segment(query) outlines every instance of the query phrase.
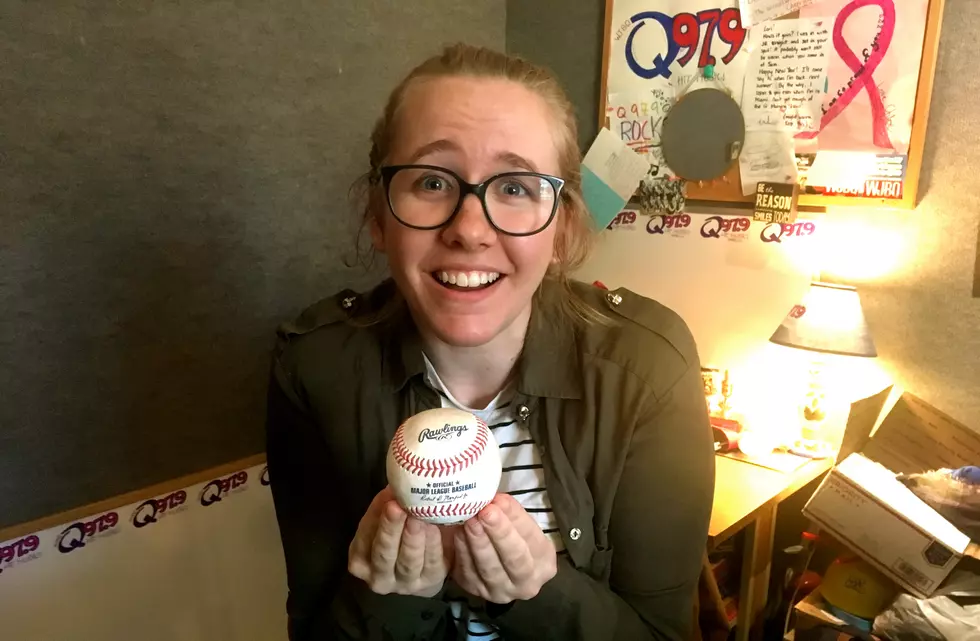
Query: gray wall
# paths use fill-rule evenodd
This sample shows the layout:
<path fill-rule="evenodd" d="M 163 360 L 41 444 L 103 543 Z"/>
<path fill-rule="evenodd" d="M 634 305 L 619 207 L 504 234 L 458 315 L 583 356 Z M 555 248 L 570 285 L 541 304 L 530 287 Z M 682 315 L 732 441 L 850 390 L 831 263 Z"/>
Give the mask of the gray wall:
<path fill-rule="evenodd" d="M 458 40 L 504 48 L 505 1 L 396 0 L 184 1 L 128 3 L 63 0 L 52 2 L 1 0 L 0 13 L 0 351 L 0 527 L 46 515 L 262 451 L 265 383 L 274 326 L 306 305 L 342 287 L 367 285 L 377 277 L 342 264 L 354 238 L 346 196 L 350 183 L 366 166 L 369 131 L 390 89 L 409 68 L 447 43 Z"/>
<path fill-rule="evenodd" d="M 896 382 L 974 428 L 980 430 L 980 299 L 971 297 L 975 269 L 980 270 L 978 223 L 980 214 L 980 129 L 976 124 L 976 96 L 980 94 L 980 77 L 973 71 L 976 51 L 974 27 L 980 20 L 980 4 L 974 0 L 947 0 L 921 180 L 921 204 L 912 212 L 837 210 L 827 213 L 838 233 L 856 236 L 870 249 L 884 237 L 899 238 L 904 250 L 892 272 L 863 277 L 828 259 L 824 266 L 826 277 L 857 285 L 877 344 L 881 363 Z M 604 3 L 599 0 L 512 0 L 508 3 L 507 48 L 550 66 L 560 75 L 579 111 L 584 149 L 596 132 L 600 77 Z"/>
<path fill-rule="evenodd" d="M 580 147 L 586 151 L 597 133 L 604 16 L 604 2 L 596 0 L 507 0 L 506 43 L 508 53 L 518 54 L 548 67 L 558 75 L 577 111 Z"/>

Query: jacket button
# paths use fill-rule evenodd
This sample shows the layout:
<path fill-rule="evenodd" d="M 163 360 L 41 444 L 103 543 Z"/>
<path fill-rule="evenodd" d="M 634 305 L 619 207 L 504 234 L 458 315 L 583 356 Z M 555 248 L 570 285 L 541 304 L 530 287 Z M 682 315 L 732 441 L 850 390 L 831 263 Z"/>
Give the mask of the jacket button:
<path fill-rule="evenodd" d="M 580 539 L 582 533 L 579 528 L 572 528 L 569 532 L 569 536 L 571 540 L 576 541 Z"/>
<path fill-rule="evenodd" d="M 526 421 L 530 413 L 530 409 L 525 405 L 520 405 L 518 408 L 518 417 L 522 422 Z"/>
<path fill-rule="evenodd" d="M 611 292 L 606 294 L 606 298 L 609 303 L 615 306 L 621 305 L 622 300 L 622 296 Z"/>
<path fill-rule="evenodd" d="M 353 305 L 356 299 L 355 295 L 354 296 L 346 297 L 342 300 L 341 305 L 345 310 L 349 310 Z"/>

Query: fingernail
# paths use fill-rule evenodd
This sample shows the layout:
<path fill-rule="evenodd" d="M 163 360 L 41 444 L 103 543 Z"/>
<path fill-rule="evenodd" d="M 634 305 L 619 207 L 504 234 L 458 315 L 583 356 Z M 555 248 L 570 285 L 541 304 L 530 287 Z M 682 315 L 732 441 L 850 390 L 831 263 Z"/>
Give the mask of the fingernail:
<path fill-rule="evenodd" d="M 406 514 L 399 504 L 394 500 L 390 500 L 385 506 L 385 511 L 386 515 L 393 519 L 398 519 L 402 517 L 402 515 Z"/>
<path fill-rule="evenodd" d="M 479 514 L 480 520 L 490 525 L 496 524 L 499 520 L 499 516 L 497 508 L 490 506 L 483 509 Z"/>

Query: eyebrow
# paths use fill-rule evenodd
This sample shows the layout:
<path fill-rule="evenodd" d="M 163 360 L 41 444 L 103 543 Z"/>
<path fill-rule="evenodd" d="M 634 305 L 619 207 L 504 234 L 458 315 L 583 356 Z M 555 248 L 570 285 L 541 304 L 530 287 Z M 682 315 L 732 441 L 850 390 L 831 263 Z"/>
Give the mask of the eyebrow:
<path fill-rule="evenodd" d="M 441 139 L 426 144 L 415 151 L 411 156 L 409 160 L 409 164 L 417 162 L 420 159 L 430 154 L 446 151 L 452 151 L 456 152 L 461 151 L 460 147 L 452 141 L 445 139 Z M 513 166 L 522 168 L 532 172 L 538 173 L 538 169 L 533 162 L 513 152 L 501 152 L 495 155 L 495 160 Z"/>

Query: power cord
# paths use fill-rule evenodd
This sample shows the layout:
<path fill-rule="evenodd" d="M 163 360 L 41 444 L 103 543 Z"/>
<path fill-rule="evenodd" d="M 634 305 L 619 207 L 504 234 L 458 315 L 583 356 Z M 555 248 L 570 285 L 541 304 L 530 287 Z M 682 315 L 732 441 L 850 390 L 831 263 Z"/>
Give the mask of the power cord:
<path fill-rule="evenodd" d="M 782 636 L 784 639 L 789 631 L 790 620 L 795 607 L 797 597 L 803 577 L 809 568 L 811 562 L 816 550 L 816 535 L 820 534 L 818 528 L 813 532 L 814 538 L 808 540 L 808 544 L 809 550 L 803 568 L 795 579 L 795 586 L 788 605 L 784 621 L 784 626 Z"/>

